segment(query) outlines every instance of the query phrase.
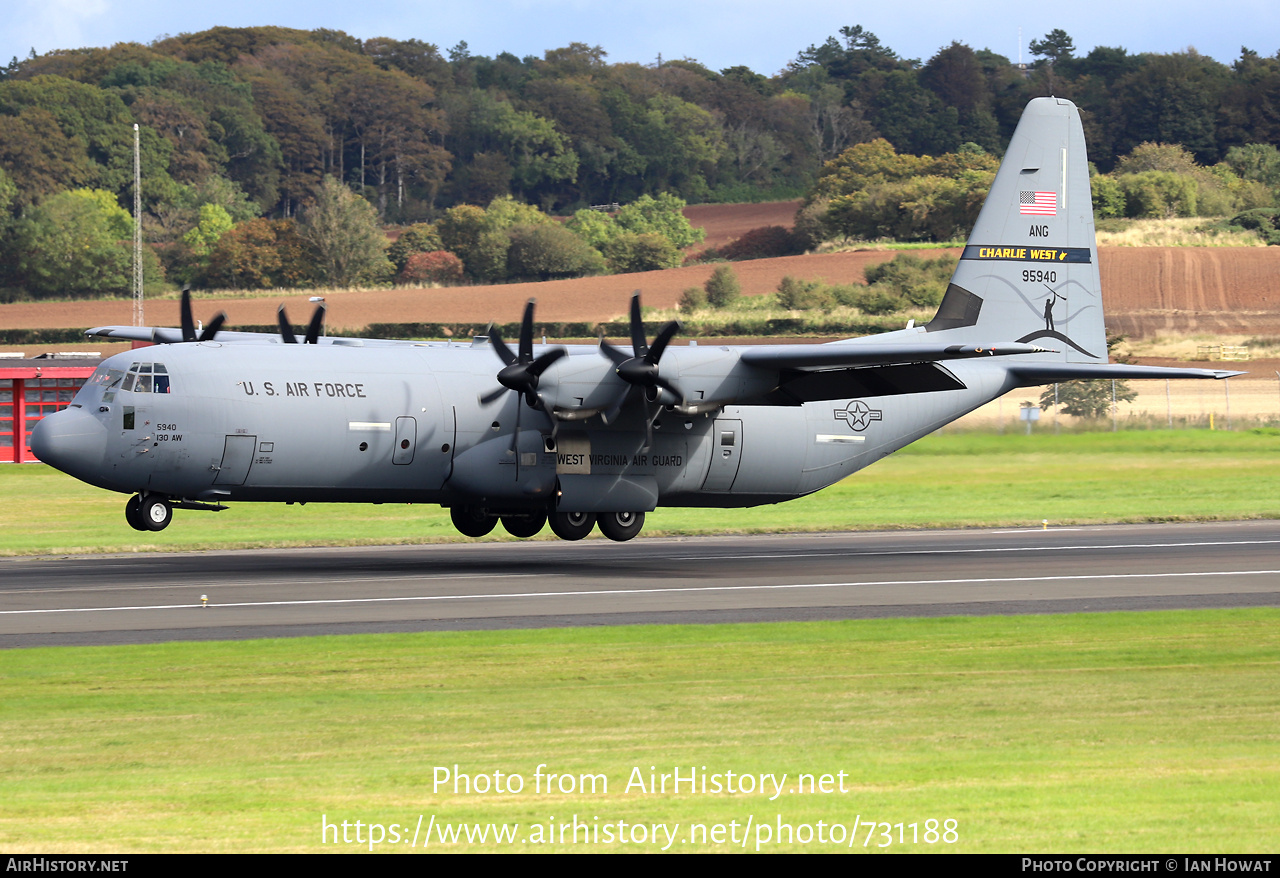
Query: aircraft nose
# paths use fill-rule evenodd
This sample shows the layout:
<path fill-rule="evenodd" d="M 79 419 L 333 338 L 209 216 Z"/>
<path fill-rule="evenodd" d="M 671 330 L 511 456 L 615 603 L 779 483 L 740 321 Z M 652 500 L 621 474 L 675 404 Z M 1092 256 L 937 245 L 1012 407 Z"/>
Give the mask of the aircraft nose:
<path fill-rule="evenodd" d="M 98 419 L 78 408 L 68 408 L 45 417 L 34 426 L 30 440 L 31 451 L 41 461 L 73 476 L 101 463 L 105 452 L 106 429 Z"/>

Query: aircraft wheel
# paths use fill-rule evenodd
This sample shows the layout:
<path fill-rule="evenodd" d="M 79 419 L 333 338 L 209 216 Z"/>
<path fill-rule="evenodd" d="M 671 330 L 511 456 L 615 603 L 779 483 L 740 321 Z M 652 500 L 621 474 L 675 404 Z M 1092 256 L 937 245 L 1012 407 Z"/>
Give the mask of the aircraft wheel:
<path fill-rule="evenodd" d="M 465 536 L 478 538 L 489 534 L 494 528 L 497 522 L 495 518 L 485 515 L 473 507 L 453 506 L 451 510 L 451 520 L 456 529 Z"/>
<path fill-rule="evenodd" d="M 588 536 L 596 525 L 596 518 L 594 514 L 579 512 L 554 512 L 549 516 L 549 521 L 552 531 L 560 538 L 567 541 L 575 541 L 580 540 Z"/>
<path fill-rule="evenodd" d="M 501 517 L 503 528 L 510 534 L 519 538 L 531 538 L 540 532 L 547 522 L 547 516 L 543 513 L 534 513 L 536 514 L 515 516 L 511 515 Z"/>
<path fill-rule="evenodd" d="M 160 531 L 166 528 L 172 520 L 172 508 L 165 498 L 154 496 L 150 496 L 141 500 L 139 510 L 139 517 L 146 530 L 153 531 Z"/>
<path fill-rule="evenodd" d="M 125 517 L 128 524 L 136 530 L 141 531 L 149 530 L 141 514 L 141 496 L 135 495 L 127 501 L 125 509 Z"/>
<path fill-rule="evenodd" d="M 604 514 L 598 517 L 599 528 L 602 534 L 611 540 L 620 542 L 627 541 L 637 536 L 643 526 L 646 514 L 642 512 L 617 512 Z"/>

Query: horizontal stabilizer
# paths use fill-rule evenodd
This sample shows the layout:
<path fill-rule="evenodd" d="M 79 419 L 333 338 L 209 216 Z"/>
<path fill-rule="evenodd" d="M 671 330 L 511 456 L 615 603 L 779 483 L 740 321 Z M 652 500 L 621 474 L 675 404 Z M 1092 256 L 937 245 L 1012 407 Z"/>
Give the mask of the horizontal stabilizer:
<path fill-rule="evenodd" d="M 1044 385 L 1073 380 L 1115 379 L 1223 379 L 1248 373 L 1239 371 L 1112 364 L 1037 363 L 1015 363 L 1008 366 L 1009 373 L 1016 378 L 1020 387 Z"/>

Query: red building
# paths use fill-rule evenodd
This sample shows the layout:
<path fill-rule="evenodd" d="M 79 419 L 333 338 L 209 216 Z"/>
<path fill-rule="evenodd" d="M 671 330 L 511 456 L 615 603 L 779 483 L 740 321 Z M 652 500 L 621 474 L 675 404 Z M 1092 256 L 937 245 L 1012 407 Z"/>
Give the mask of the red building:
<path fill-rule="evenodd" d="M 0 358 L 0 462 L 37 462 L 29 448 L 30 433 L 35 423 L 45 416 L 66 407 L 71 402 L 79 388 L 86 382 L 100 362 L 97 356 L 79 354 L 73 355 L 48 354 L 32 359 Z"/>

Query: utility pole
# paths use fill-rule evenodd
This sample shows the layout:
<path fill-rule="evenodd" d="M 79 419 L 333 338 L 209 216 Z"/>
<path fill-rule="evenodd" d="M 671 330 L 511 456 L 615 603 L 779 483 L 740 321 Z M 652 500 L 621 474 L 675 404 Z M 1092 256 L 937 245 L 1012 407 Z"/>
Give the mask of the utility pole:
<path fill-rule="evenodd" d="M 143 299 L 144 295 L 142 253 L 141 205 L 140 140 L 139 125 L 135 122 L 134 127 L 134 220 L 133 261 L 133 326 L 144 326 Z"/>

